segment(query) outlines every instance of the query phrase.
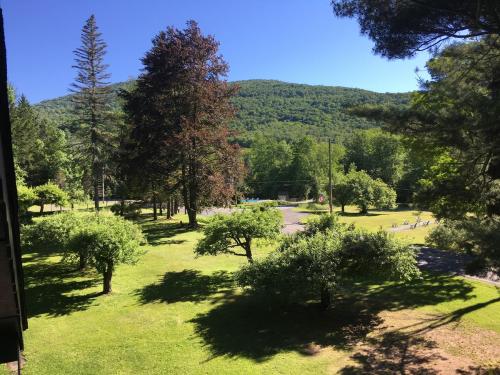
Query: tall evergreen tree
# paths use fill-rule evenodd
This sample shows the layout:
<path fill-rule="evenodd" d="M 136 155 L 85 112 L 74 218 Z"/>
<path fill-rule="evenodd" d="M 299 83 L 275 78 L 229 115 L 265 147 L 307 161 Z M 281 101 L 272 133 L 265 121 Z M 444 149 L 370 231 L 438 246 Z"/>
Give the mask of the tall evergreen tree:
<path fill-rule="evenodd" d="M 91 175 L 95 209 L 99 211 L 99 187 L 100 181 L 103 177 L 104 159 L 106 155 L 106 148 L 109 144 L 109 134 L 106 128 L 106 105 L 108 97 L 107 80 L 110 76 L 107 72 L 108 65 L 103 62 L 107 46 L 98 30 L 94 15 L 90 16 L 82 29 L 81 40 L 82 45 L 74 51 L 75 57 L 75 63 L 74 68 L 78 71 L 75 81 L 72 85 L 72 89 L 75 93 L 73 99 L 80 123 L 80 134 L 79 151 L 85 162 L 89 166 Z"/>
<path fill-rule="evenodd" d="M 188 213 L 190 226 L 197 227 L 196 213 L 204 206 L 216 203 L 226 203 L 235 195 L 235 188 L 241 178 L 242 170 L 238 147 L 227 140 L 231 134 L 228 129 L 229 121 L 233 118 L 234 110 L 230 100 L 235 93 L 235 86 L 229 86 L 223 78 L 227 75 L 228 67 L 226 63 L 218 53 L 218 44 L 212 36 L 204 36 L 195 21 L 189 21 L 185 30 L 180 30 L 170 27 L 165 31 L 160 32 L 153 40 L 153 47 L 142 60 L 144 67 L 135 89 L 125 95 L 126 101 L 125 109 L 134 125 L 132 136 L 137 146 L 135 151 L 141 162 L 143 171 L 149 170 L 151 181 L 155 181 L 158 173 L 176 178 L 181 188 L 185 207 Z"/>

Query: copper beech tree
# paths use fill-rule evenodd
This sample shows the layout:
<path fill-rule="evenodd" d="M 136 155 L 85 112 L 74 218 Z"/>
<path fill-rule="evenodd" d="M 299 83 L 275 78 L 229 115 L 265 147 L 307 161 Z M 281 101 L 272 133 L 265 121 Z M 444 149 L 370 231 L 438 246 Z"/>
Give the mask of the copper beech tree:
<path fill-rule="evenodd" d="M 181 191 L 191 228 L 197 226 L 197 212 L 204 206 L 215 203 L 222 204 L 228 203 L 234 196 L 243 171 L 239 147 L 229 141 L 231 134 L 228 125 L 235 112 L 230 100 L 238 89 L 224 81 L 228 71 L 228 65 L 218 53 L 219 44 L 213 37 L 203 35 L 196 22 L 190 20 L 183 31 L 169 26 L 166 31 L 161 31 L 153 40 L 153 46 L 142 59 L 143 71 L 132 90 L 123 94 L 125 101 L 125 110 L 132 124 L 130 140 L 133 150 L 132 170 L 143 175 L 146 181 L 150 175 L 157 184 L 166 179 L 175 179 L 175 184 Z"/>

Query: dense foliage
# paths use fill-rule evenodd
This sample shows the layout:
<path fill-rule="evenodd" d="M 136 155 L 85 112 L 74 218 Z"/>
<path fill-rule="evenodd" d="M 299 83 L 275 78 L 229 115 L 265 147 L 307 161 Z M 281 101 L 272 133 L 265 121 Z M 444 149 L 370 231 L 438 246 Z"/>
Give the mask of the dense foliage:
<path fill-rule="evenodd" d="M 371 276 L 409 280 L 418 276 L 415 251 L 411 248 L 398 242 L 386 232 L 368 233 L 343 226 L 330 219 L 324 219 L 323 230 L 315 230 L 286 239 L 281 247 L 264 259 L 244 267 L 238 272 L 236 278 L 240 285 L 272 297 L 279 297 L 295 301 L 306 301 L 310 298 L 321 299 L 322 306 L 326 308 L 331 304 L 331 296 L 335 289 L 356 279 Z"/>
<path fill-rule="evenodd" d="M 119 217 L 102 213 L 98 215 L 91 213 L 63 212 L 36 219 L 33 224 L 24 226 L 22 232 L 22 246 L 36 251 L 45 250 L 62 253 L 64 262 L 78 263 L 78 268 L 82 269 L 89 265 L 94 266 L 98 272 L 103 275 L 103 293 L 111 293 L 111 279 L 116 265 L 123 263 L 134 264 L 142 253 L 139 247 L 145 241 L 139 226 Z"/>
<path fill-rule="evenodd" d="M 183 31 L 170 26 L 154 38 L 152 47 L 142 60 L 144 67 L 135 88 L 123 95 L 125 102 L 124 109 L 132 125 L 129 142 L 132 157 L 129 169 L 152 186 L 165 186 L 167 179 L 172 179 L 182 193 L 184 206 L 188 214 L 190 227 L 197 227 L 196 215 L 204 206 L 215 204 L 228 204 L 234 197 L 243 172 L 238 145 L 229 142 L 228 124 L 235 112 L 230 100 L 234 95 L 236 88 L 229 86 L 225 80 L 229 67 L 219 53 L 219 43 L 211 36 L 204 36 L 195 21 L 189 21 Z"/>
<path fill-rule="evenodd" d="M 259 135 L 255 139 L 252 147 L 246 154 L 249 173 L 246 180 L 248 187 L 248 194 L 266 198 L 276 199 L 280 195 L 302 199 L 317 199 L 321 193 L 325 194 L 325 186 L 328 180 L 328 143 L 318 142 L 309 136 L 301 137 L 289 142 L 283 140 L 279 141 Z M 344 151 L 343 147 L 339 145 L 333 145 L 332 156 L 333 169 L 339 170 L 339 160 L 343 157 Z"/>
<path fill-rule="evenodd" d="M 44 212 L 44 206 L 48 204 L 55 205 L 61 208 L 67 203 L 69 198 L 66 192 L 61 189 L 55 184 L 49 181 L 46 184 L 40 185 L 34 188 L 33 191 L 35 195 L 35 199 L 34 203 L 40 207 L 40 212 Z"/>
<path fill-rule="evenodd" d="M 336 15 L 343 17 L 356 18 L 359 23 L 362 33 L 368 35 L 375 43 L 374 52 L 390 58 L 402 58 L 412 56 L 419 51 L 432 49 L 450 39 L 464 39 L 489 35 L 496 35 L 500 33 L 499 5 L 497 0 L 430 0 L 408 1 L 378 0 L 332 0 L 333 9 Z"/>
<path fill-rule="evenodd" d="M 238 132 L 235 139 L 243 146 L 250 146 L 256 133 L 279 140 L 291 140 L 308 135 L 318 138 L 334 137 L 339 140 L 348 138 L 353 129 L 365 129 L 380 126 L 380 122 L 357 117 L 349 113 L 349 108 L 364 104 L 406 105 L 409 100 L 409 94 L 385 94 L 352 88 L 307 85 L 265 80 L 249 80 L 230 83 L 230 85 L 237 85 L 239 89 L 232 101 L 236 109 L 236 116 L 229 126 Z M 37 105 L 37 109 L 55 121 L 64 129 L 71 130 L 74 117 L 72 113 L 73 104 L 69 95 L 60 98 L 44 101 Z M 109 108 L 115 112 L 121 109 L 121 104 L 117 94 L 122 90 L 131 90 L 135 85 L 135 80 L 109 85 Z"/>
<path fill-rule="evenodd" d="M 247 209 L 227 215 L 215 215 L 203 229 L 204 238 L 199 241 L 195 249 L 196 255 L 215 255 L 223 253 L 245 256 L 249 262 L 253 262 L 252 245 L 257 239 L 271 240 L 276 239 L 281 233 L 282 220 L 281 213 L 276 209 L 264 207 L 258 207 L 254 209 Z M 238 247 L 243 249 L 245 253 L 238 253 L 234 249 Z"/>
<path fill-rule="evenodd" d="M 368 173 L 363 170 L 358 171 L 352 166 L 347 174 L 337 174 L 333 188 L 334 201 L 341 206 L 342 213 L 346 205 L 353 204 L 359 208 L 361 213 L 367 213 L 370 207 L 374 207 L 378 209 L 390 209 L 396 207 L 396 191 L 380 179 L 373 179 Z"/>
<path fill-rule="evenodd" d="M 113 290 L 111 282 L 115 267 L 119 264 L 135 264 L 142 253 L 140 246 L 144 241 L 141 229 L 136 225 L 119 217 L 100 215 L 75 230 L 71 236 L 68 245 L 68 249 L 78 249 L 78 253 L 85 253 L 88 257 L 88 263 L 96 269 L 103 277 L 103 293 L 109 293 Z"/>

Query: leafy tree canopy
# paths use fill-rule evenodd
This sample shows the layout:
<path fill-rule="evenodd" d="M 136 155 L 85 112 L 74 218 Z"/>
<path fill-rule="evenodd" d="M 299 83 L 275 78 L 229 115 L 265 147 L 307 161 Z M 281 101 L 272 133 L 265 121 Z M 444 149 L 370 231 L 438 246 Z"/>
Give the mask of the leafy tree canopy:
<path fill-rule="evenodd" d="M 333 9 L 336 15 L 342 17 L 357 18 L 362 33 L 368 35 L 375 43 L 374 52 L 390 58 L 401 58 L 413 56 L 416 52 L 429 49 L 439 45 L 449 39 L 467 39 L 500 33 L 500 4 L 495 0 L 421 0 L 405 1 L 383 0 L 332 0 Z"/>
<path fill-rule="evenodd" d="M 280 234 L 282 222 L 281 213 L 276 209 L 269 208 L 246 209 L 240 212 L 236 212 L 229 215 L 215 215 L 203 229 L 205 237 L 199 241 L 195 249 L 196 255 L 216 255 L 222 253 L 232 254 L 246 257 L 250 263 L 253 261 L 252 244 L 255 240 L 260 239 L 271 240 L 277 238 Z M 234 248 L 243 248 L 244 253 L 235 252 Z"/>

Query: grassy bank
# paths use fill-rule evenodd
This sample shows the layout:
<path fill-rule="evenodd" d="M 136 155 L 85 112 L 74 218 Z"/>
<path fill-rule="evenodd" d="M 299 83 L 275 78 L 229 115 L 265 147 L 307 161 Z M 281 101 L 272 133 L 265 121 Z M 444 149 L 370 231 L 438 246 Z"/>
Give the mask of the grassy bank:
<path fill-rule="evenodd" d="M 466 338 L 477 337 L 475 341 L 467 339 L 463 343 L 465 349 L 457 354 L 438 339 L 398 327 L 398 332 L 408 340 L 411 334 L 435 342 L 446 355 L 458 356 L 457 368 L 493 360 L 489 357 L 471 357 L 469 352 L 480 350 L 481 345 L 493 345 L 500 336 L 499 291 L 493 286 L 446 276 L 429 275 L 408 285 L 367 281 L 347 288 L 340 294 L 333 310 L 322 313 L 315 304 L 285 307 L 258 300 L 245 294 L 233 284 L 232 274 L 245 260 L 239 257 L 225 256 L 195 258 L 192 249 L 202 233 L 189 231 L 178 222 L 184 217 L 177 217 L 174 221 L 142 219 L 141 223 L 148 238 L 147 253 L 136 266 L 119 266 L 113 279 L 113 293 L 108 296 L 100 296 L 101 283 L 100 276 L 90 271 L 82 275 L 61 263 L 58 252 L 24 254 L 30 327 L 26 332 L 26 374 L 295 374 L 352 373 L 363 366 L 359 353 L 364 353 L 366 345 L 375 351 L 379 349 L 381 337 L 388 333 L 380 327 L 397 327 L 400 322 L 419 321 L 417 327 L 440 333 L 440 337 L 453 330 Z M 268 249 L 256 250 L 257 257 L 265 255 Z"/>

